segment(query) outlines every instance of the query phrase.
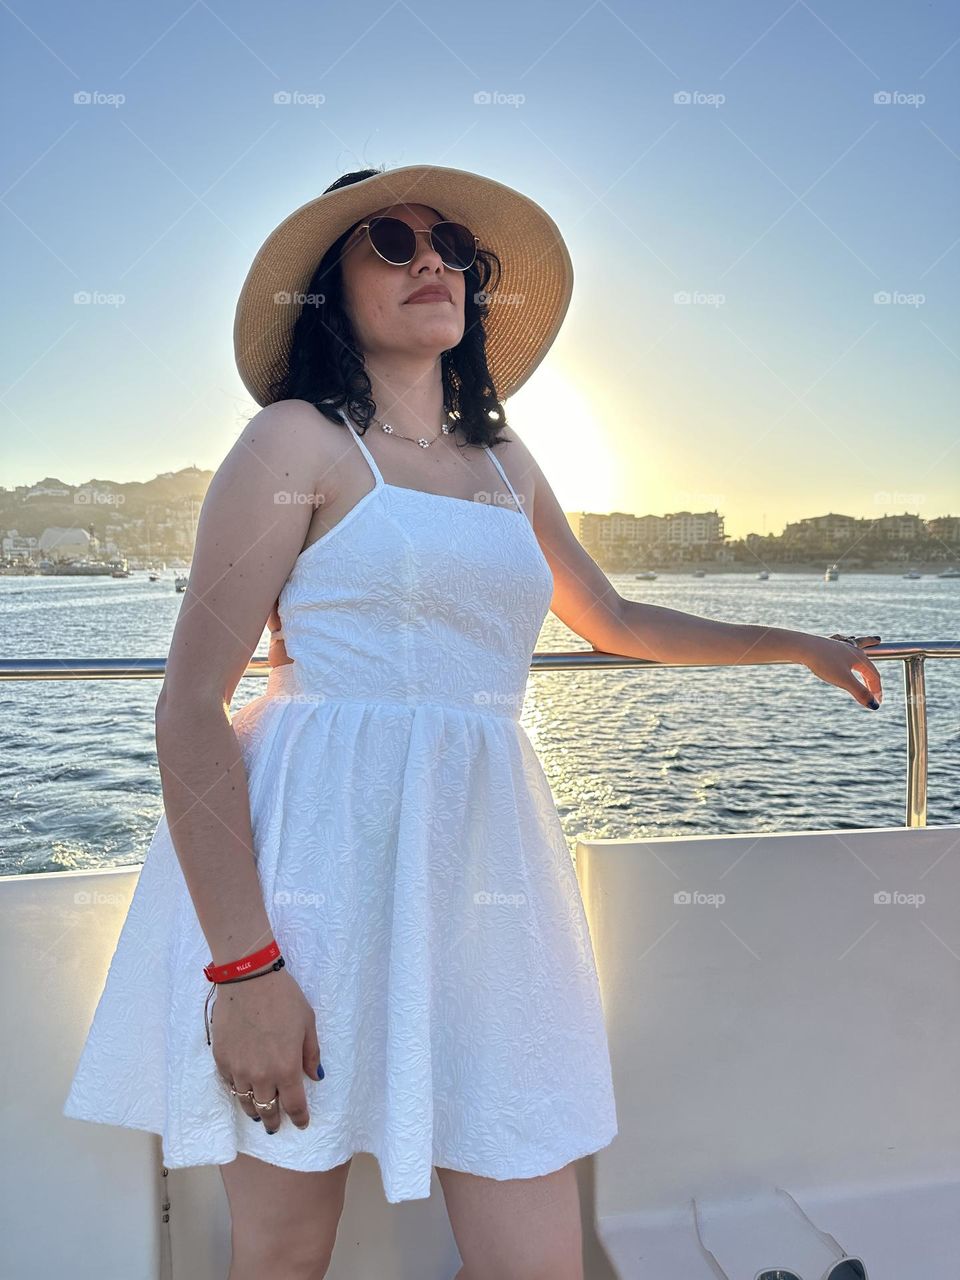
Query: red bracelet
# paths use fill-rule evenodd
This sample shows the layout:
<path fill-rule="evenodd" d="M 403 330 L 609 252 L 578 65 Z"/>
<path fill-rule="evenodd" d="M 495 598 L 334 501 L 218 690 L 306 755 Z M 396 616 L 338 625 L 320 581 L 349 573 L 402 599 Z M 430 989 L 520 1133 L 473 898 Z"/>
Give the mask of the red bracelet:
<path fill-rule="evenodd" d="M 280 949 L 275 939 L 266 947 L 259 951 L 227 964 L 216 966 L 212 961 L 204 967 L 203 971 L 205 976 L 213 983 L 221 983 L 243 975 L 276 959 L 280 954 Z"/>

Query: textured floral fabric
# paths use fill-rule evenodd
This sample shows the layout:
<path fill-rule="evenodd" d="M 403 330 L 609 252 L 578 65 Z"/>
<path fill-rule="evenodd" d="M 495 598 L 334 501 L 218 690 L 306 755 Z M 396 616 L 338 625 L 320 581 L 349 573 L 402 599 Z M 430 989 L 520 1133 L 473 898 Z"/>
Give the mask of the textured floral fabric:
<path fill-rule="evenodd" d="M 376 1156 L 388 1202 L 428 1197 L 434 1164 L 498 1179 L 539 1176 L 608 1144 L 618 1131 L 603 1010 L 589 931 L 574 867 L 543 768 L 519 719 L 531 655 L 553 595 L 551 568 L 496 456 L 488 451 L 516 505 L 460 499 L 386 484 L 358 432 L 344 416 L 374 474 L 374 486 L 333 529 L 299 555 L 279 599 L 288 663 L 272 670 L 265 692 L 232 716 L 248 779 L 256 859 L 266 908 L 287 965 L 316 1011 L 324 1081 L 304 1080 L 311 1119 L 305 1132 L 286 1121 L 272 1137 L 243 1113 L 217 1072 L 202 1021 L 209 953 L 163 817 L 152 839 L 63 1111 L 66 1116 L 157 1132 L 167 1167 L 228 1163 L 241 1151 L 284 1168 L 322 1171 L 363 1150 Z"/>

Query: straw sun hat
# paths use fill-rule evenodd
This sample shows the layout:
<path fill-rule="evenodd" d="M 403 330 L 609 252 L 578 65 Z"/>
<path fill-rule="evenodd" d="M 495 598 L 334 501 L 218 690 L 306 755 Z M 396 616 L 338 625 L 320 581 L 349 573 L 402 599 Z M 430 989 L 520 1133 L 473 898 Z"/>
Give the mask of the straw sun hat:
<path fill-rule="evenodd" d="M 317 197 L 290 214 L 268 236 L 254 258 L 239 295 L 234 324 L 235 357 L 242 382 L 258 404 L 267 405 L 269 383 L 285 367 L 302 298 L 325 251 L 347 228 L 379 209 L 396 204 L 424 204 L 436 209 L 444 219 L 465 224 L 479 239 L 479 249 L 494 250 L 503 268 L 498 285 L 489 295 L 485 321 L 487 361 L 499 401 L 504 401 L 528 379 L 554 340 L 564 318 L 572 294 L 573 272 L 569 252 L 555 223 L 537 203 L 508 186 L 469 171 L 421 164 L 399 168 L 375 175 Z"/>

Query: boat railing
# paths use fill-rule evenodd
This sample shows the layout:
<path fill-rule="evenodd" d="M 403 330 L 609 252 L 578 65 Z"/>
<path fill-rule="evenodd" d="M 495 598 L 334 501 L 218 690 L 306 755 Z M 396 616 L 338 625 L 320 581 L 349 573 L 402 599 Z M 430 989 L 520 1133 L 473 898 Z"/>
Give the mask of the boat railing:
<path fill-rule="evenodd" d="M 907 756 L 905 811 L 905 827 L 925 827 L 927 816 L 928 734 L 925 669 L 927 659 L 960 659 L 960 641 L 880 643 L 867 651 L 873 663 L 898 662 L 902 664 Z M 162 658 L 66 658 L 0 658 L 0 680 L 143 679 L 163 679 L 167 661 Z M 670 668 L 714 665 L 664 662 L 589 650 L 585 651 L 537 651 L 531 657 L 530 672 L 565 670 L 603 670 L 633 667 Z M 243 677 L 267 676 L 272 668 L 267 658 L 255 658 L 249 662 Z M 736 666 L 760 665 L 746 660 Z"/>

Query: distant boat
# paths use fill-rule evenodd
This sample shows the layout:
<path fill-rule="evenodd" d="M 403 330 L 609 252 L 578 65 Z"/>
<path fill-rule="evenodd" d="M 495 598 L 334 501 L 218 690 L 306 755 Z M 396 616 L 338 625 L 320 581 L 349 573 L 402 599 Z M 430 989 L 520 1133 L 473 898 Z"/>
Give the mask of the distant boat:
<path fill-rule="evenodd" d="M 756 575 L 758 580 L 768 580 L 770 575 L 767 571 L 761 571 Z"/>
<path fill-rule="evenodd" d="M 159 574 L 155 572 L 151 572 L 149 575 L 149 582 L 155 582 L 159 581 Z"/>
<path fill-rule="evenodd" d="M 824 574 L 824 581 L 836 581 L 839 577 L 839 570 L 837 562 L 827 568 Z"/>
<path fill-rule="evenodd" d="M 953 567 L 940 572 L 936 576 L 941 579 L 946 578 L 960 578 L 960 568 Z"/>
<path fill-rule="evenodd" d="M 653 580 L 657 578 L 657 574 L 653 570 L 648 570 L 635 574 L 635 578 L 639 580 Z"/>
<path fill-rule="evenodd" d="M 915 580 L 922 578 L 923 574 L 915 569 L 911 569 L 901 575 L 904 579 Z"/>
<path fill-rule="evenodd" d="M 177 593 L 184 593 L 186 589 L 188 581 L 187 577 L 183 575 L 177 575 L 175 578 L 175 589 Z"/>

